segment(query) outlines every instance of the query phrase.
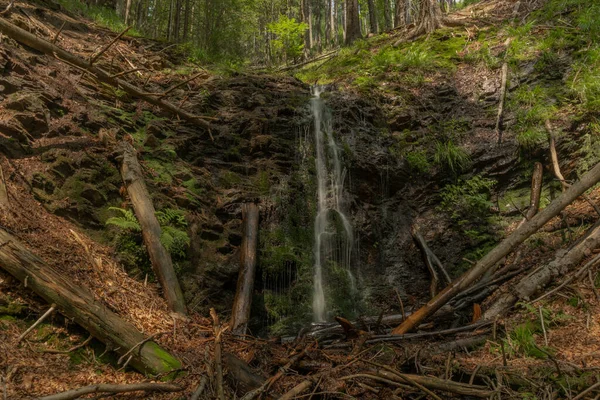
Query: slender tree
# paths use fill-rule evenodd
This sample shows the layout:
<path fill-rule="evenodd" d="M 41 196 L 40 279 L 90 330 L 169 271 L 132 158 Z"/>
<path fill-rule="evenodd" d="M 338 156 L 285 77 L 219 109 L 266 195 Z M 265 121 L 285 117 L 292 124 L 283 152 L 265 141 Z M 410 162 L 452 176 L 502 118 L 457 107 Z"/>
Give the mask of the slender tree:
<path fill-rule="evenodd" d="M 390 0 L 384 0 L 383 7 L 384 13 L 385 29 L 386 31 L 392 29 L 392 24 L 391 9 Z"/>
<path fill-rule="evenodd" d="M 355 40 L 361 37 L 360 21 L 359 16 L 358 0 L 346 0 L 345 3 L 346 8 L 345 13 L 345 44 L 351 44 Z"/>
<path fill-rule="evenodd" d="M 374 0 L 368 0 L 368 4 L 369 22 L 369 28 L 370 33 L 375 34 L 378 32 L 377 19 L 376 9 Z"/>

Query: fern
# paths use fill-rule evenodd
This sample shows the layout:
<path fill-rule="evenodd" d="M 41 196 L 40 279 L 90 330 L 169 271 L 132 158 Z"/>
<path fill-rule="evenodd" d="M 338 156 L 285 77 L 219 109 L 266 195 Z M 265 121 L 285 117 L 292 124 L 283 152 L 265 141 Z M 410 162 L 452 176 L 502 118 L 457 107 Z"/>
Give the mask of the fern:
<path fill-rule="evenodd" d="M 187 227 L 187 222 L 185 219 L 185 215 L 183 211 L 176 209 L 166 208 L 155 213 L 155 214 L 161 226 L 165 226 L 170 225 L 180 227 Z"/>
<path fill-rule="evenodd" d="M 169 253 L 176 258 L 185 258 L 187 255 L 187 250 L 190 243 L 190 239 L 185 229 L 188 225 L 183 211 L 169 208 L 166 208 L 155 213 L 158 221 L 161 227 L 161 234 L 160 241 Z M 132 211 L 115 207 L 110 207 L 109 210 L 116 211 L 122 214 L 121 216 L 108 218 L 105 225 L 113 225 L 123 230 L 128 232 L 127 236 L 136 237 L 141 233 L 142 229 L 137 219 Z"/>
<path fill-rule="evenodd" d="M 121 212 L 122 216 L 116 217 L 112 217 L 107 220 L 105 224 L 108 225 L 114 225 L 124 230 L 127 230 L 133 232 L 141 232 L 141 227 L 136 217 L 132 211 L 116 207 L 110 207 L 108 210 Z"/>
<path fill-rule="evenodd" d="M 160 240 L 164 247 L 174 256 L 180 258 L 185 258 L 190 243 L 190 239 L 186 231 L 184 231 L 171 226 L 163 226 Z"/>

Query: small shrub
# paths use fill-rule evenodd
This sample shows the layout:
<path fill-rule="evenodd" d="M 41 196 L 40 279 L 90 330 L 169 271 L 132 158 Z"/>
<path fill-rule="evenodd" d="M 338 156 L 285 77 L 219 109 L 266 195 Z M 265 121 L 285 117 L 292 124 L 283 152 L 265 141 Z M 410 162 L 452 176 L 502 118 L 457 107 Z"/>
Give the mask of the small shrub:
<path fill-rule="evenodd" d="M 116 249 L 120 256 L 122 262 L 131 269 L 138 270 L 147 273 L 151 272 L 150 261 L 146 249 L 143 243 L 141 227 L 133 211 L 110 206 L 109 210 L 115 211 L 121 214 L 119 217 L 112 217 L 107 220 L 105 224 L 117 227 L 119 230 L 115 237 Z M 160 239 L 162 244 L 175 260 L 184 260 L 187 256 L 187 250 L 190 243 L 190 239 L 185 229 L 188 225 L 183 211 L 174 209 L 167 208 L 156 212 L 156 216 L 158 221 L 161 226 L 161 235 Z"/>
<path fill-rule="evenodd" d="M 419 173 L 427 173 L 430 168 L 430 164 L 428 160 L 426 152 L 424 150 L 420 151 L 414 151 L 406 153 L 405 158 L 409 168 L 413 171 Z"/>
<path fill-rule="evenodd" d="M 456 184 L 448 185 L 441 190 L 441 198 L 440 209 L 451 212 L 451 217 L 456 220 L 465 219 L 475 219 L 487 216 L 490 209 L 493 205 L 490 200 L 491 191 L 497 181 L 485 178 L 480 175 L 477 175 L 470 179 L 465 181 L 460 181 Z"/>
<path fill-rule="evenodd" d="M 546 132 L 541 128 L 531 128 L 517 134 L 517 140 L 521 147 L 527 150 L 533 150 L 537 148 L 541 145 L 546 143 L 548 139 Z"/>
<path fill-rule="evenodd" d="M 468 153 L 460 147 L 454 144 L 452 140 L 448 140 L 444 142 L 437 142 L 434 158 L 435 163 L 441 167 L 447 167 L 455 175 L 464 171 L 471 164 L 471 159 Z"/>

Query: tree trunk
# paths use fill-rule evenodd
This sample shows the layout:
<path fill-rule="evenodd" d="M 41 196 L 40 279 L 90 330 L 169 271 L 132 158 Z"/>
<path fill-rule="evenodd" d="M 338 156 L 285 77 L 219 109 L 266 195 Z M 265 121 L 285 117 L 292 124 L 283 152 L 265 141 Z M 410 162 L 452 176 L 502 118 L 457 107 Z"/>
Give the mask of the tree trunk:
<path fill-rule="evenodd" d="M 377 23 L 377 17 L 375 7 L 374 0 L 368 0 L 369 23 L 369 28 L 370 33 L 375 34 L 377 34 L 378 30 Z"/>
<path fill-rule="evenodd" d="M 384 0 L 384 11 L 385 31 L 389 31 L 392 27 L 391 8 L 390 4 L 390 0 Z"/>
<path fill-rule="evenodd" d="M 394 28 L 400 27 L 406 25 L 406 14 L 407 10 L 406 5 L 406 0 L 396 0 L 395 3 L 395 9 Z"/>
<path fill-rule="evenodd" d="M 187 314 L 184 298 L 172 264 L 171 256 L 160 241 L 161 235 L 161 229 L 155 214 L 155 210 L 145 184 L 142 171 L 137 159 L 137 154 L 132 145 L 123 140 L 119 149 L 122 153 L 121 175 L 132 203 L 137 218 L 142 229 L 142 236 L 148 252 L 153 269 L 161 285 L 168 304 L 172 311 L 183 315 Z"/>
<path fill-rule="evenodd" d="M 417 23 L 418 23 L 417 34 L 425 33 L 429 33 L 434 31 L 442 26 L 442 14 L 440 6 L 437 0 L 421 0 L 419 6 L 419 15 Z"/>
<path fill-rule="evenodd" d="M 511 290 L 501 295 L 483 314 L 483 319 L 493 319 L 504 314 L 520 300 L 528 301 L 541 289 L 560 276 L 564 276 L 594 250 L 600 247 L 600 224 L 596 224 L 586 235 L 584 239 L 567 252 L 562 249 L 557 251 L 556 257 L 553 261 L 529 275 L 513 286 Z"/>
<path fill-rule="evenodd" d="M 184 16 L 183 33 L 183 42 L 187 42 L 188 38 L 189 30 L 189 23 L 191 11 L 190 6 L 190 0 L 185 0 L 185 12 Z"/>
<path fill-rule="evenodd" d="M 330 14 L 331 36 L 331 45 L 336 46 L 338 42 L 337 19 L 337 4 L 334 0 L 330 0 L 331 5 L 330 6 L 330 10 L 331 14 Z"/>
<path fill-rule="evenodd" d="M 129 24 L 129 20 L 132 2 L 132 0 L 126 0 L 125 11 L 124 19 L 125 23 L 125 25 L 127 25 Z"/>
<path fill-rule="evenodd" d="M 358 0 L 345 0 L 346 7 L 345 18 L 345 42 L 347 45 L 352 43 L 355 39 L 361 38 L 360 22 L 359 17 Z"/>
<path fill-rule="evenodd" d="M 306 0 L 307 21 L 309 29 L 308 30 L 308 37 L 309 39 L 308 44 L 308 48 L 309 50 L 313 48 L 314 46 L 314 31 L 313 10 L 313 5 L 312 5 L 310 0 Z"/>
<path fill-rule="evenodd" d="M 102 303 L 95 299 L 95 295 L 85 288 L 75 285 L 71 279 L 63 273 L 57 271 L 26 249 L 15 237 L 0 228 L 0 267 L 22 282 L 26 282 L 26 286 L 49 303 L 56 305 L 59 311 L 67 317 L 71 318 L 98 339 L 108 346 L 112 346 L 121 356 L 139 344 L 139 348 L 129 354 L 133 357 L 129 364 L 141 372 L 146 372 L 154 374 L 162 374 L 181 368 L 181 363 L 152 340 L 140 345 L 147 338 L 137 328 L 111 311 Z"/>
<path fill-rule="evenodd" d="M 256 268 L 256 260 L 259 214 L 258 207 L 254 203 L 244 204 L 242 209 L 244 232 L 243 238 L 240 250 L 241 255 L 240 260 L 240 269 L 238 278 L 236 295 L 234 300 L 231 321 L 232 332 L 236 334 L 245 335 L 250 317 L 252 298 L 254 287 Z"/>
<path fill-rule="evenodd" d="M 600 181 L 600 163 L 582 177 L 580 181 L 570 187 L 557 198 L 547 207 L 529 221 L 525 223 L 480 260 L 477 264 L 447 287 L 434 298 L 410 316 L 401 324 L 393 330 L 392 334 L 403 334 L 411 330 L 445 304 L 457 294 L 468 287 L 499 261 L 513 250 L 517 246 L 522 243 L 552 218 L 558 214 L 567 206 L 588 189 Z"/>

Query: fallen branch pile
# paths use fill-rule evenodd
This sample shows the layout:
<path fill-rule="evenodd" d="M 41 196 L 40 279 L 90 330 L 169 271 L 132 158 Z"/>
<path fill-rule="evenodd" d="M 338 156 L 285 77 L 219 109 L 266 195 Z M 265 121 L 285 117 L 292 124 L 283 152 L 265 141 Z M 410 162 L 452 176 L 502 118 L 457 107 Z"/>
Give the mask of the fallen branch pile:
<path fill-rule="evenodd" d="M 206 117 L 193 114 L 167 101 L 163 100 L 165 93 L 147 93 L 143 90 L 127 82 L 116 75 L 111 74 L 100 68 L 94 65 L 94 61 L 104 53 L 116 40 L 112 42 L 97 53 L 90 60 L 86 60 L 71 53 L 18 27 L 4 18 L 0 18 L 0 32 L 17 41 L 77 68 L 90 73 L 100 81 L 121 89 L 130 95 L 141 99 L 153 105 L 155 105 L 180 117 L 185 120 L 196 124 L 205 129 L 210 130 L 211 126 L 206 120 L 205 122 Z"/>

